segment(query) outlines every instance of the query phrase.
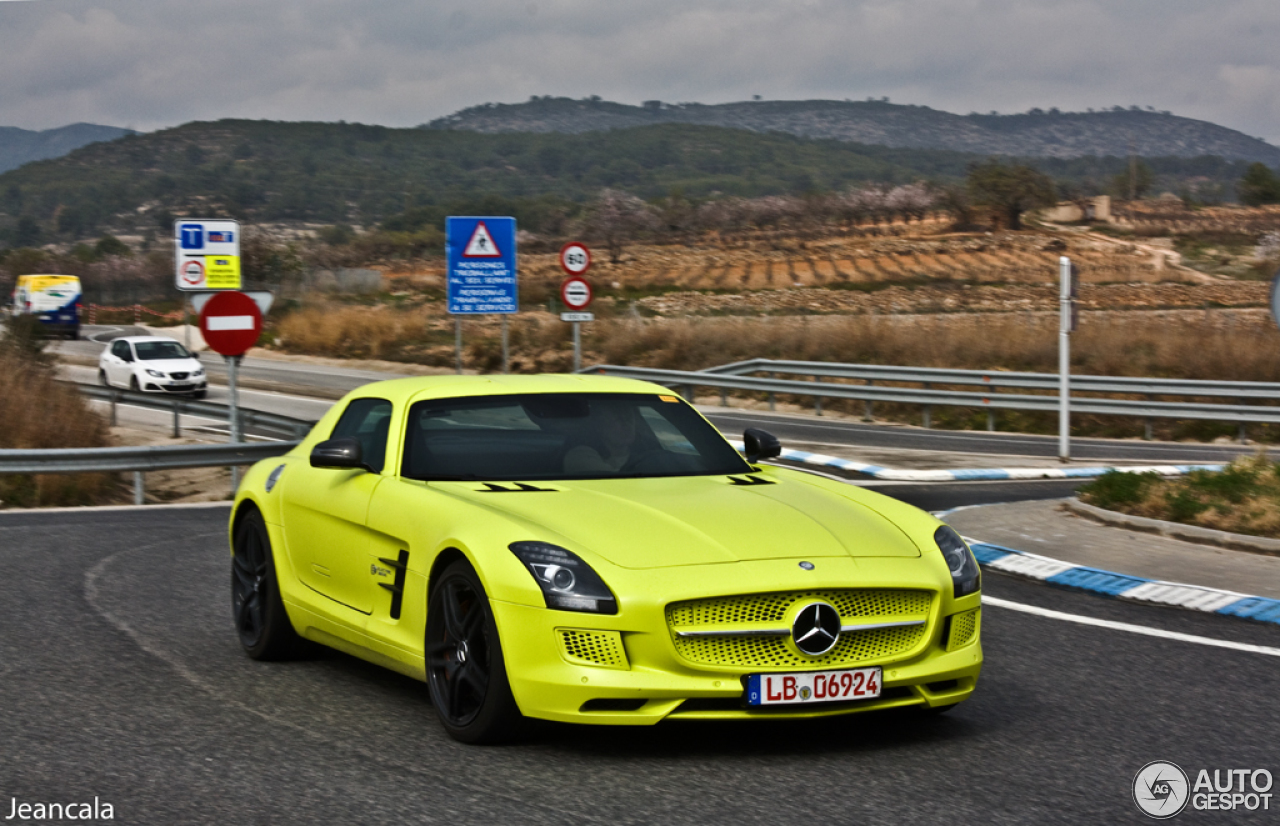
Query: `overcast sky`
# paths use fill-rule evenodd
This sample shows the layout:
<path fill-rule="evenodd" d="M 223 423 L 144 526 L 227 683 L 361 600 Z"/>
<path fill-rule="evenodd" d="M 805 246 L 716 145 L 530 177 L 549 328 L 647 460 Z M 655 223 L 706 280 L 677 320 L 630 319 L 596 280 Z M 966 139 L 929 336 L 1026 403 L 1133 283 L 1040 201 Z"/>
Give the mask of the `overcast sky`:
<path fill-rule="evenodd" d="M 532 95 L 589 96 L 635 104 L 645 99 L 712 103 L 748 99 L 755 93 L 770 99 L 881 97 L 958 112 L 1058 107 L 1068 110 L 1138 104 L 1216 122 L 1280 144 L 1280 2 L 1272 0 L 559 0 L 0 0 L 0 126 L 47 128 L 83 121 L 152 130 L 193 120 L 229 117 L 363 122 L 408 127 L 480 102 L 520 102 Z"/>

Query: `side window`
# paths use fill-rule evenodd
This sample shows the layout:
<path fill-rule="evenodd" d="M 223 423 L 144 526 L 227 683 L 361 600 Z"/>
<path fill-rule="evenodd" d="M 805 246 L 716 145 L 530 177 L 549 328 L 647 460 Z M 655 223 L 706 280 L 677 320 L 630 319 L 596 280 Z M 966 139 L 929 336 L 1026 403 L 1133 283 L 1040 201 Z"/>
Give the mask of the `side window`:
<path fill-rule="evenodd" d="M 112 351 L 113 355 L 123 360 L 127 359 L 129 354 L 128 349 L 128 344 L 123 341 L 116 341 L 112 347 Z"/>
<path fill-rule="evenodd" d="M 392 408 L 391 402 L 381 399 L 355 399 L 348 405 L 331 434 L 330 438 L 355 437 L 361 442 L 362 451 L 365 461 L 379 474 L 384 466 Z"/>

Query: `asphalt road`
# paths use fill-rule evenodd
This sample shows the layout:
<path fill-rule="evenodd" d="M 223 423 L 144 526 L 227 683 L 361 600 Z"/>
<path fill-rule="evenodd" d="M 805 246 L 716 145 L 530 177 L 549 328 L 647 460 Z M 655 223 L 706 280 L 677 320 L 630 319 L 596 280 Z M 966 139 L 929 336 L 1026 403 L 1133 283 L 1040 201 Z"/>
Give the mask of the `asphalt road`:
<path fill-rule="evenodd" d="M 803 724 L 776 721 L 668 724 L 642 730 L 549 726 L 529 742 L 494 749 L 459 746 L 442 734 L 421 684 L 339 654 L 288 664 L 257 664 L 241 655 L 230 624 L 224 507 L 0 514 L 0 818 L 18 802 L 101 800 L 113 804 L 117 823 L 725 823 L 1147 823 L 1130 800 L 1131 778 L 1149 760 L 1172 760 L 1187 769 L 1265 768 L 1280 776 L 1280 718 L 1268 704 L 1280 662 L 1274 657 L 1066 622 L 990 605 L 983 611 L 986 670 L 973 699 L 942 718 L 890 713 Z M 1235 620 L 1109 601 L 988 575 L 986 596 L 1161 630 L 1277 647 L 1280 630 Z M 1180 821 L 1273 823 L 1274 815 L 1188 813 Z"/>

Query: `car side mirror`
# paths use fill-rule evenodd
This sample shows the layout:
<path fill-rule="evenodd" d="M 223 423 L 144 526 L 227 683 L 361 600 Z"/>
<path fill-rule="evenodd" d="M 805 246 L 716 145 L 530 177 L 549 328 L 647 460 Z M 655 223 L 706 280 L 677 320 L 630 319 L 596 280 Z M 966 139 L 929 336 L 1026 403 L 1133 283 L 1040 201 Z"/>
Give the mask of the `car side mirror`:
<path fill-rule="evenodd" d="M 311 467 L 337 469 L 362 469 L 372 473 L 372 469 L 365 463 L 361 443 L 357 438 L 345 437 L 326 440 L 315 445 L 310 454 Z"/>
<path fill-rule="evenodd" d="M 743 434 L 743 438 L 747 460 L 753 463 L 766 459 L 778 457 L 782 449 L 778 438 L 765 430 L 754 428 L 747 428 Z"/>
<path fill-rule="evenodd" d="M 197 352 L 191 352 L 191 356 L 196 360 L 200 360 L 200 354 Z"/>

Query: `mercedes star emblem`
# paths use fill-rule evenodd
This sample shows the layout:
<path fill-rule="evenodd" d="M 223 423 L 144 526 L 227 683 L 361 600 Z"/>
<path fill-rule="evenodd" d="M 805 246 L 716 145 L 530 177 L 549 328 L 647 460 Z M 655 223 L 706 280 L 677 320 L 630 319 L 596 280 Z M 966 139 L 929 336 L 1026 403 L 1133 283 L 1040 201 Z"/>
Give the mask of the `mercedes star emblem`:
<path fill-rule="evenodd" d="M 840 636 L 841 622 L 839 614 L 834 607 L 827 603 L 819 601 L 806 605 L 797 613 L 792 626 L 792 634 L 793 642 L 800 651 L 810 656 L 816 657 L 826 654 L 835 646 Z"/>

